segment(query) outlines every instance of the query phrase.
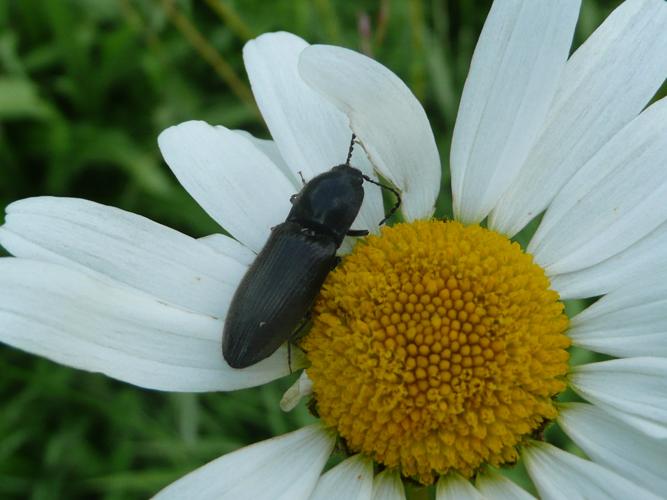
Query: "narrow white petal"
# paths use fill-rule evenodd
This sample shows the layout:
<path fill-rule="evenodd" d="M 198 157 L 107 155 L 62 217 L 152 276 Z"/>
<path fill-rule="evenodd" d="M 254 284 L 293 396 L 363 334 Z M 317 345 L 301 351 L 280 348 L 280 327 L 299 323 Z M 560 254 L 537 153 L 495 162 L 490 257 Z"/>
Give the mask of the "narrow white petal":
<path fill-rule="evenodd" d="M 316 175 L 345 162 L 352 134 L 347 117 L 305 83 L 298 72 L 299 55 L 309 44 L 290 32 L 266 33 L 247 43 L 243 51 L 244 60 L 255 98 L 282 158 L 292 173 L 292 179 L 299 179 L 299 171 L 307 181 Z M 378 187 L 365 182 L 365 198 L 359 216 L 352 227 L 377 231 L 378 222 L 384 217 L 381 193 Z M 361 148 L 356 148 L 351 163 L 368 175 L 372 175 L 372 169 Z"/>
<path fill-rule="evenodd" d="M 582 298 L 599 296 L 634 282 L 641 282 L 645 278 L 654 274 L 656 270 L 661 269 L 667 259 L 667 221 L 650 234 L 620 253 L 600 263 L 580 271 L 559 275 L 551 276 L 551 287 L 559 293 L 562 299 Z"/>
<path fill-rule="evenodd" d="M 661 358 L 639 357 L 635 358 L 620 359 L 584 365 L 573 368 L 570 378 L 571 386 L 584 398 L 647 434 L 660 438 L 667 438 L 667 359 Z"/>
<path fill-rule="evenodd" d="M 166 129 L 160 134 L 158 141 L 163 157 L 180 182 L 206 212 L 238 240 L 255 251 L 260 250 L 269 234 L 271 227 L 283 221 L 290 209 L 289 197 L 294 193 L 294 187 L 276 165 L 248 139 L 239 134 L 220 126 L 214 127 L 202 121 L 190 121 Z"/>
<path fill-rule="evenodd" d="M 455 218 L 466 223 L 477 223 L 486 217 L 516 176 L 537 136 L 554 96 L 561 73 L 567 60 L 581 0 L 553 1 L 522 0 L 514 2 L 494 2 L 477 44 L 462 96 L 452 140 L 451 158 L 452 186 Z"/>
<path fill-rule="evenodd" d="M 304 396 L 305 397 L 311 395 L 313 385 L 305 370 L 304 370 L 296 381 L 285 393 L 281 399 L 280 406 L 283 411 L 288 412 L 295 408 Z"/>
<path fill-rule="evenodd" d="M 15 256 L 58 263 L 81 270 L 91 270 L 105 277 L 135 288 L 175 305 L 205 314 L 224 317 L 235 289 L 247 268 L 246 264 L 236 258 L 236 252 L 216 252 L 190 237 L 138 215 L 115 208 L 80 199 L 45 197 L 39 197 L 19 201 L 7 206 L 6 224 L 0 228 L 0 243 Z"/>
<path fill-rule="evenodd" d="M 315 425 L 249 446 L 221 457 L 190 473 L 159 492 L 155 498 L 161 500 L 173 499 L 206 500 L 236 500 L 240 499 L 267 500 L 304 500 L 308 499 L 333 448 L 334 438 L 319 426 Z"/>
<path fill-rule="evenodd" d="M 664 166 L 667 162 L 667 97 L 649 107 L 619 132 L 579 170 L 558 195 L 550 206 L 528 248 L 538 264 L 550 274 L 568 273 L 594 265 L 619 253 L 654 230 L 667 220 L 667 170 Z"/>
<path fill-rule="evenodd" d="M 636 431 L 624 423 L 614 418 L 595 406 L 581 403 L 574 403 L 566 406 L 560 412 L 558 422 L 564 430 L 591 459 L 659 495 L 663 495 L 667 490 L 667 453 L 665 453 L 665 442 L 654 439 Z"/>
<path fill-rule="evenodd" d="M 456 473 L 451 473 L 446 476 L 441 477 L 437 482 L 436 491 L 436 500 L 450 500 L 454 499 L 459 500 L 483 500 L 483 496 L 479 493 L 471 483 Z"/>
<path fill-rule="evenodd" d="M 316 45 L 308 48 L 302 52 L 299 67 L 302 77 L 348 116 L 351 128 L 358 137 L 375 168 L 397 186 L 403 193 L 403 212 L 408 220 L 431 216 L 440 187 L 441 167 L 437 147 L 426 115 L 420 103 L 400 79 L 388 69 L 375 61 L 354 51 L 337 47 Z"/>
<path fill-rule="evenodd" d="M 373 484 L 373 493 L 372 500 L 404 500 L 406 499 L 404 486 L 397 471 L 393 470 L 387 469 L 375 477 Z"/>
<path fill-rule="evenodd" d="M 667 272 L 655 270 L 657 274 L 640 281 L 618 289 L 606 295 L 573 318 L 568 334 L 575 344 L 590 350 L 609 354 L 619 357 L 646 356 L 658 356 L 667 357 Z"/>
<path fill-rule="evenodd" d="M 658 498 L 646 490 L 624 478 L 597 464 L 583 459 L 543 442 L 535 442 L 523 449 L 523 457 L 529 474 L 543 499 L 548 500 L 554 499 L 563 500 L 610 499 L 626 500 L 631 499 L 653 500 Z"/>
<path fill-rule="evenodd" d="M 478 476 L 476 482 L 476 487 L 486 500 L 527 500 L 534 499 L 534 497 L 509 479 L 493 469 L 488 469 Z"/>
<path fill-rule="evenodd" d="M 629 0 L 622 3 L 572 56 L 566 65 L 555 97 L 544 125 L 515 182 L 506 192 L 490 216 L 489 224 L 491 228 L 508 235 L 514 235 L 532 219 L 545 209 L 565 183 L 616 133 L 641 111 L 664 81 L 667 69 L 667 3 L 662 0 Z"/>
<path fill-rule="evenodd" d="M 223 360 L 221 350 L 222 320 L 177 308 L 142 292 L 55 264 L 14 258 L 1 258 L 0 263 L 0 341 L 71 367 L 104 374 L 126 382 L 151 389 L 194 392 L 220 390 L 231 390 L 259 385 L 289 373 L 286 349 L 282 348 L 269 358 L 247 369 L 237 370 L 230 368 Z"/>
<path fill-rule="evenodd" d="M 355 455 L 345 460 L 324 474 L 319 480 L 310 500 L 371 500 L 373 484 L 373 468 L 371 460 L 361 455 Z"/>

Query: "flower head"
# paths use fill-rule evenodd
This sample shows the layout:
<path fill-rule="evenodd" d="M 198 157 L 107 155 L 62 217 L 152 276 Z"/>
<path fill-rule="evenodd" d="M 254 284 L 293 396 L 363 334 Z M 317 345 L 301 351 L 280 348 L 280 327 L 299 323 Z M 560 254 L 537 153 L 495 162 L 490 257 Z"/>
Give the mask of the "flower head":
<path fill-rule="evenodd" d="M 401 476 L 437 486 L 437 497 L 529 496 L 495 469 L 522 460 L 540 495 L 645 498 L 665 492 L 665 457 L 655 439 L 667 436 L 664 260 L 667 255 L 667 100 L 646 106 L 667 75 L 667 5 L 660 0 L 628 0 L 568 59 L 580 2 L 495 1 L 473 57 L 452 139 L 451 166 L 454 221 L 432 220 L 442 170 L 435 141 L 422 107 L 399 78 L 380 64 L 349 49 L 310 45 L 289 33 L 266 34 L 248 43 L 243 54 L 255 96 L 275 142 L 261 141 L 245 133 L 192 121 L 167 129 L 159 138 L 161 153 L 184 187 L 234 238 L 218 235 L 196 240 L 134 215 L 82 200 L 37 198 L 10 204 L 0 241 L 16 258 L 1 259 L 0 338 L 7 343 L 69 365 L 106 374 L 148 388 L 187 391 L 228 390 L 262 384 L 289 372 L 285 348 L 246 370 L 226 367 L 220 353 L 222 322 L 236 286 L 275 225 L 285 220 L 291 195 L 300 188 L 299 173 L 307 180 L 343 161 L 351 133 L 359 137 L 352 163 L 369 176 L 379 174 L 401 191 L 403 223 L 379 229 L 384 209 L 379 187 L 365 182 L 365 201 L 353 227 L 372 231 L 368 239 L 344 243 L 342 264 L 330 274 L 313 309 L 313 328 L 299 343 L 305 353 L 292 367 L 307 367 L 284 404 L 310 393 L 323 423 L 238 450 L 200 468 L 162 491 L 162 497 L 403 498 Z M 543 426 L 556 421 L 591 460 L 561 450 L 543 440 Z M 619 358 L 580 366 L 567 364 L 570 344 Z M 604 296 L 569 322 L 561 301 L 572 298 Z M 526 250 L 510 239 L 544 211 L 538 228 Z M 338 437 L 352 456 L 320 476 Z M 589 403 L 560 403 L 555 397 L 569 385 Z M 374 463 L 384 470 L 374 477 Z"/>

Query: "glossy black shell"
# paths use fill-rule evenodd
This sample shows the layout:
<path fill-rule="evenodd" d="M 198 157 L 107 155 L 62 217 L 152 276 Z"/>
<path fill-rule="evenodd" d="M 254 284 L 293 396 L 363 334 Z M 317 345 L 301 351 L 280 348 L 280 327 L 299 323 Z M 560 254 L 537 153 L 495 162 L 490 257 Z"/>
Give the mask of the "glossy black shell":
<path fill-rule="evenodd" d="M 307 183 L 293 201 L 293 205 L 286 220 L 314 229 L 323 234 L 330 234 L 339 246 L 355 219 L 360 209 L 364 197 L 362 173 L 356 168 L 344 165 L 334 166 L 330 171 L 317 176 Z"/>
<path fill-rule="evenodd" d="M 289 339 L 308 313 L 325 279 L 336 263 L 336 252 L 358 213 L 363 200 L 363 178 L 360 170 L 342 165 L 313 178 L 292 201 L 293 205 L 285 222 L 273 228 L 269 238 L 238 286 L 229 308 L 225 322 L 223 336 L 223 356 L 231 367 L 240 368 L 250 366 L 271 355 L 282 344 Z"/>

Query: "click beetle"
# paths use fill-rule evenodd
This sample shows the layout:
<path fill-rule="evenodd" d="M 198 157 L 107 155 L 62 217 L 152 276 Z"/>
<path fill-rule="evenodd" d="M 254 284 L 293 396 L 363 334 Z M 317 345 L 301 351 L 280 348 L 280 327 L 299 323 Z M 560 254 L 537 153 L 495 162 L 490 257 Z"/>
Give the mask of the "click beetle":
<path fill-rule="evenodd" d="M 242 279 L 232 299 L 224 324 L 222 348 L 224 358 L 232 368 L 246 368 L 271 355 L 283 343 L 291 338 L 310 310 L 325 279 L 337 262 L 336 252 L 346 235 L 365 236 L 369 231 L 350 229 L 361 207 L 364 197 L 363 182 L 367 181 L 394 192 L 398 201 L 380 224 L 384 223 L 396 210 L 400 204 L 400 194 L 394 189 L 376 182 L 350 164 L 355 138 L 353 134 L 345 164 L 336 166 L 306 182 L 300 192 L 292 197 L 292 207 L 285 221 L 272 228 L 269 238 Z"/>

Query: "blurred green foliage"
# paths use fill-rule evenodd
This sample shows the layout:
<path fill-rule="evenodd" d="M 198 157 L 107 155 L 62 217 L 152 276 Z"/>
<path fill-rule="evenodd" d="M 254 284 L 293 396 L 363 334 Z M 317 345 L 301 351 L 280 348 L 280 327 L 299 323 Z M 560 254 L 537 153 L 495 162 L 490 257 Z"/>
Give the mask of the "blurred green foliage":
<path fill-rule="evenodd" d="M 404 79 L 424 104 L 435 131 L 445 170 L 439 215 L 451 213 L 447 168 L 449 143 L 460 95 L 474 47 L 491 2 L 394 0 L 348 2 L 341 0 L 178 0 L 0 0 L 0 206 L 27 196 L 48 195 L 83 197 L 139 213 L 197 237 L 220 230 L 179 185 L 159 157 L 155 137 L 167 126 L 189 119 L 200 119 L 269 136 L 251 96 L 240 53 L 246 40 L 267 31 L 288 30 L 310 41 L 348 46 L 377 58 Z M 311 420 L 303 406 L 288 415 L 278 410 L 277 401 L 292 380 L 282 380 L 268 386 L 227 394 L 166 394 L 142 390 L 103 377 L 70 369 L 0 346 L 0 498 L 144 498 L 181 475 L 230 450 L 298 427 Z M 575 47 L 596 27 L 618 1 L 584 0 Z M 567 447 L 561 435 L 553 437 Z"/>

